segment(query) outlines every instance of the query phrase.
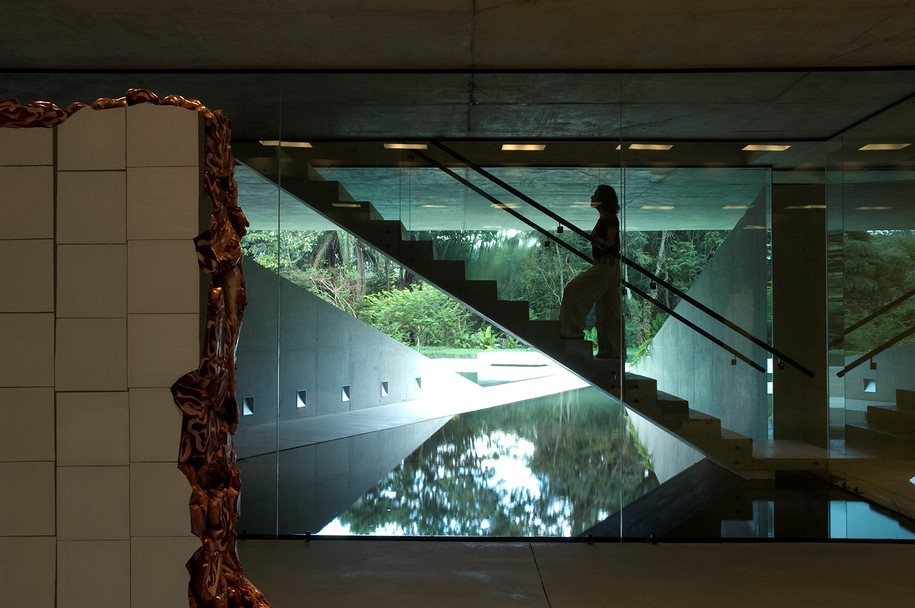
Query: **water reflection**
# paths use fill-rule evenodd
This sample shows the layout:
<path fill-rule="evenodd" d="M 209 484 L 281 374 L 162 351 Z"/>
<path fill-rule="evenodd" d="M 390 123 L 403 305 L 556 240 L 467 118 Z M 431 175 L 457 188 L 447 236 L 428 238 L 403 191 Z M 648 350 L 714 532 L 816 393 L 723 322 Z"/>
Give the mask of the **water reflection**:
<path fill-rule="evenodd" d="M 500 536 L 572 536 L 580 533 L 658 485 L 646 456 L 630 432 L 618 404 L 595 389 L 586 389 L 455 417 L 323 530 L 320 534 Z"/>

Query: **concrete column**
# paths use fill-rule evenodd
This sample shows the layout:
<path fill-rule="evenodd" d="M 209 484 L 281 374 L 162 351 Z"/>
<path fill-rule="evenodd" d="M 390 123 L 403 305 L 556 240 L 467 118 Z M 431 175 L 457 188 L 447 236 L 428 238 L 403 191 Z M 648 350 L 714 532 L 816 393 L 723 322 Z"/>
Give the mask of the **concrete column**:
<path fill-rule="evenodd" d="M 823 448 L 828 448 L 828 418 L 826 336 L 826 286 L 825 187 L 821 185 L 774 185 L 772 192 L 772 231 L 773 343 L 777 349 L 817 374 L 811 378 L 786 363 L 782 367 L 776 360 L 773 371 L 774 438 L 799 440 Z"/>

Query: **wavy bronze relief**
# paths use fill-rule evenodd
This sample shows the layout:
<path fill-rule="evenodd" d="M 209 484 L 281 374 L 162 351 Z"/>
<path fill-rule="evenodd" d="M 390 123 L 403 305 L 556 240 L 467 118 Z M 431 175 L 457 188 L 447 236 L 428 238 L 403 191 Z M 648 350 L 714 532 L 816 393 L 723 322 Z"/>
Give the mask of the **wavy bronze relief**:
<path fill-rule="evenodd" d="M 147 103 L 179 106 L 199 113 L 204 123 L 204 151 L 203 186 L 212 206 L 208 229 L 194 239 L 199 267 L 210 279 L 206 315 L 206 325 L 200 365 L 177 380 L 170 389 L 183 416 L 179 448 L 178 467 L 189 480 L 191 487 L 190 512 L 191 530 L 202 543 L 187 563 L 189 574 L 189 604 L 191 608 L 269 608 L 269 604 L 258 589 L 246 579 L 235 549 L 241 484 L 232 439 L 238 425 L 239 412 L 236 400 L 235 352 L 242 318 L 246 304 L 246 292 L 241 266 L 241 238 L 245 235 L 248 223 L 238 204 L 228 119 L 219 111 L 210 111 L 198 101 L 172 95 L 160 99 L 151 91 L 130 88 L 125 97 L 99 99 L 89 107 L 96 110 Z M 0 127 L 54 127 L 87 105 L 76 103 L 64 109 L 47 102 L 21 104 L 15 100 L 0 100 Z"/>

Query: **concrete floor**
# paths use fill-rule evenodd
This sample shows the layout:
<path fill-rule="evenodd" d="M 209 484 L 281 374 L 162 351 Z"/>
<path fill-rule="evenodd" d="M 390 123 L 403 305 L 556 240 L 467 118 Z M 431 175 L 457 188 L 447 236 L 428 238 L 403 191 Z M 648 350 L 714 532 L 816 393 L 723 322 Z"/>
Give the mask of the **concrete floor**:
<path fill-rule="evenodd" d="M 371 606 L 375 608 L 527 607 L 562 608 L 636 606 L 647 608 L 730 606 L 752 607 L 793 606 L 818 607 L 911 606 L 915 592 L 912 573 L 915 568 L 915 543 L 777 543 L 639 544 L 559 542 L 496 542 L 361 540 L 264 541 L 248 540 L 239 542 L 239 552 L 247 577 L 263 591 L 274 608 Z"/>

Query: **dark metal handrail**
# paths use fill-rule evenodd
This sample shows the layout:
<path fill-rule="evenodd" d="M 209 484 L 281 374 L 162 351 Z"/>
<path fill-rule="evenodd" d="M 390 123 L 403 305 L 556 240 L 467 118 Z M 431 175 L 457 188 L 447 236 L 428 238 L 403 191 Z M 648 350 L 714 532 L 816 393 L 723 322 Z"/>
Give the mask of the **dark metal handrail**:
<path fill-rule="evenodd" d="M 900 296 L 891 302 L 883 306 L 857 322 L 845 329 L 841 335 L 831 340 L 829 346 L 834 347 L 843 343 L 847 335 L 880 316 L 881 316 L 905 302 L 915 294 L 915 288 Z"/>
<path fill-rule="evenodd" d="M 558 244 L 588 263 L 593 263 L 593 259 L 528 218 L 521 214 L 454 171 L 423 153 L 418 151 L 414 151 L 415 155 L 438 168 L 465 186 L 476 192 L 500 208 L 508 212 L 524 223 Z M 658 300 L 631 283 L 624 280 L 622 284 L 650 302 L 655 306 L 683 323 L 701 335 L 761 372 L 766 372 L 765 368 L 736 350 Z"/>
<path fill-rule="evenodd" d="M 695 299 L 678 289 L 668 282 L 632 260 L 620 254 L 612 253 L 624 263 L 695 307 L 704 313 L 742 336 L 782 361 L 791 365 L 809 377 L 814 377 L 815 373 L 790 357 L 781 352 Z M 593 237 L 570 222 L 525 194 L 438 141 L 430 141 L 433 145 L 467 166 L 476 172 L 538 210 L 593 243 Z"/>
<path fill-rule="evenodd" d="M 855 360 L 837 373 L 837 377 L 841 378 L 849 371 L 857 367 L 863 363 L 869 360 L 881 352 L 889 348 L 905 338 L 915 333 L 915 324 L 901 333 L 873 349 Z"/>

